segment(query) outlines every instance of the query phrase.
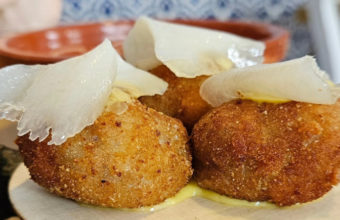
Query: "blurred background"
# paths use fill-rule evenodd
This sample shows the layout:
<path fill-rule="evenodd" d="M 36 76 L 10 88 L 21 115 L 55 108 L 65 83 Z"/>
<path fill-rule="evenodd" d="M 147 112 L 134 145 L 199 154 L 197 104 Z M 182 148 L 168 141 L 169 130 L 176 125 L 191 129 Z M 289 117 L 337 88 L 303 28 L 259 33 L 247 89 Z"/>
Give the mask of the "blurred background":
<path fill-rule="evenodd" d="M 178 18 L 195 19 L 208 19 L 227 20 L 232 19 L 257 21 L 274 24 L 285 28 L 289 30 L 291 34 L 291 41 L 290 47 L 285 59 L 290 59 L 300 57 L 307 54 L 316 56 L 321 68 L 328 72 L 336 82 L 340 81 L 340 64 L 336 59 L 340 50 L 339 27 L 337 12 L 338 8 L 339 0 L 232 0 L 188 0 L 184 1 L 176 0 L 132 0 L 128 1 L 120 0 L 64 0 L 62 10 L 60 24 L 71 24 L 77 22 L 94 21 L 98 21 L 110 19 L 135 19 L 142 15 L 148 15 L 152 17 L 170 19 Z"/>
<path fill-rule="evenodd" d="M 63 4 L 61 20 L 61 24 L 68 24 L 76 22 L 93 21 L 112 19 L 135 19 L 142 15 L 146 15 L 157 18 L 168 19 L 182 18 L 187 19 L 211 19 L 224 20 L 235 19 L 265 22 L 278 25 L 286 28 L 291 31 L 292 43 L 291 48 L 287 56 L 288 59 L 305 55 L 311 53 L 311 43 L 307 23 L 306 12 L 304 6 L 307 0 L 291 0 L 287 1 L 283 0 L 188 0 L 184 1 L 178 0 L 132 0 L 128 1 L 120 0 L 64 0 Z"/>
<path fill-rule="evenodd" d="M 181 18 L 186 19 L 206 19 L 227 20 L 234 19 L 269 23 L 286 28 L 290 33 L 290 46 L 285 59 L 297 58 L 307 54 L 315 56 L 321 68 L 328 72 L 336 83 L 340 81 L 340 64 L 337 60 L 340 49 L 338 11 L 340 0 L 185 0 L 83 0 L 0 0 L 0 35 L 4 36 L 62 25 L 69 25 L 81 23 L 111 20 L 132 20 L 144 15 L 156 18 L 167 19 Z M 0 191 L 2 208 L 0 212 L 0 220 L 15 215 L 6 197 L 7 189 L 7 183 L 11 172 L 20 159 L 16 152 L 0 146 L 0 168 L 1 174 Z"/>
<path fill-rule="evenodd" d="M 58 25 L 69 25 L 77 23 L 92 22 L 108 20 L 118 20 L 135 19 L 142 15 L 147 15 L 155 18 L 168 19 L 182 18 L 187 19 L 205 19 L 228 20 L 233 19 L 264 22 L 280 26 L 289 30 L 291 34 L 290 47 L 285 59 L 297 58 L 308 54 L 316 56 L 320 66 L 329 73 L 336 82 L 340 81 L 340 66 L 335 57 L 340 49 L 338 10 L 339 0 L 233 0 L 143 0 L 29 0 L 0 0 L 0 34 L 14 33 L 35 30 Z"/>

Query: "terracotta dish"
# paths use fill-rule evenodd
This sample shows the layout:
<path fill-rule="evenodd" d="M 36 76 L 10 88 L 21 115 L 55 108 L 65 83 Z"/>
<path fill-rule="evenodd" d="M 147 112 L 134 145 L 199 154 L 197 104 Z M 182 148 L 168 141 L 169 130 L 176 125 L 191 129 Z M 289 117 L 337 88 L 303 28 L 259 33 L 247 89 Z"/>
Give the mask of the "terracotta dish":
<path fill-rule="evenodd" d="M 122 54 L 122 42 L 133 25 L 134 21 L 106 21 L 108 22 L 95 23 L 67 26 L 61 26 L 34 32 L 20 34 L 13 36 L 8 36 L 0 38 L 0 66 L 17 63 L 52 63 L 58 61 L 77 55 L 81 54 L 91 49 L 101 42 L 105 38 L 110 39 L 118 51 Z M 230 32 L 242 36 L 262 41 L 266 43 L 265 58 L 265 62 L 268 63 L 279 61 L 284 58 L 289 45 L 289 33 L 284 29 L 273 25 L 253 22 L 235 21 L 196 20 L 174 20 L 170 22 L 180 23 L 224 31 Z"/>

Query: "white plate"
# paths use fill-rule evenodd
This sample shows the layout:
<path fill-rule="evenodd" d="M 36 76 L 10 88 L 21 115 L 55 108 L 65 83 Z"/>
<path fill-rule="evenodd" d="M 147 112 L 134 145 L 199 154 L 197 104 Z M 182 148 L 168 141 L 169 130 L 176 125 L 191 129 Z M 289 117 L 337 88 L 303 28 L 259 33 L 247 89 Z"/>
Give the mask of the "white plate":
<path fill-rule="evenodd" d="M 80 204 L 73 201 L 56 196 L 48 192 L 29 179 L 29 174 L 27 168 L 21 163 L 11 177 L 9 184 L 9 191 L 10 199 L 14 207 L 20 216 L 27 220 L 36 219 L 46 219 L 51 220 L 58 219 L 97 219 L 104 220 L 108 219 L 112 220 L 119 219 L 174 219 L 178 220 L 183 219 L 235 219 L 239 220 L 254 219 L 259 219 L 263 220 L 270 219 L 281 220 L 293 219 L 324 220 L 339 219 L 340 215 L 340 186 L 335 187 L 322 198 L 315 202 L 309 203 L 299 207 L 283 208 L 256 208 L 229 206 L 220 204 L 198 197 L 188 199 L 174 206 L 154 212 L 145 213 L 141 212 L 124 211 L 116 209 L 106 208 L 99 208 Z"/>

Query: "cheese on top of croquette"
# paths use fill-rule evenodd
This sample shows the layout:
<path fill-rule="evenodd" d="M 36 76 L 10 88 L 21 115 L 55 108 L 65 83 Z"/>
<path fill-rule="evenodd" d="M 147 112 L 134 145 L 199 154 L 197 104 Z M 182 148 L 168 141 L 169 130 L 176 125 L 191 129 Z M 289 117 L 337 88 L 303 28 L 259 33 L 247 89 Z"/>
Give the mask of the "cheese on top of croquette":
<path fill-rule="evenodd" d="M 123 44 L 124 56 L 128 62 L 144 70 L 149 70 L 163 64 L 169 68 L 177 77 L 192 78 L 202 75 L 212 75 L 230 69 L 233 65 L 240 67 L 255 65 L 263 62 L 263 55 L 265 47 L 264 43 L 234 35 L 229 33 L 189 26 L 158 21 L 145 17 L 141 17 L 137 21 Z"/>
<path fill-rule="evenodd" d="M 167 88 L 167 83 L 153 75 L 141 70 L 137 69 L 124 61 L 122 59 L 115 50 L 109 40 L 105 40 L 101 44 L 91 51 L 83 55 L 53 64 L 45 65 L 15 65 L 6 67 L 0 70 L 0 119 L 5 119 L 13 121 L 18 121 L 18 135 L 21 136 L 27 133 L 31 133 L 29 137 L 32 141 L 38 138 L 41 142 L 48 137 L 51 131 L 51 140 L 47 143 L 59 145 L 65 142 L 67 138 L 71 137 L 78 133 L 87 126 L 92 124 L 102 112 L 107 102 L 113 88 L 117 88 L 114 92 L 116 98 L 115 102 L 125 101 L 130 95 L 134 98 L 145 95 L 163 94 Z M 124 94 L 116 91 L 117 89 L 124 90 Z"/>
<path fill-rule="evenodd" d="M 340 95 L 340 88 L 332 83 L 326 73 L 320 70 L 313 57 L 309 56 L 279 63 L 269 64 L 264 64 L 233 70 L 215 75 L 207 79 L 200 87 L 200 94 L 203 99 L 213 106 L 217 106 L 234 99 L 249 99 L 261 102 L 275 102 L 273 103 L 292 101 L 304 102 L 318 104 L 334 104 Z"/>

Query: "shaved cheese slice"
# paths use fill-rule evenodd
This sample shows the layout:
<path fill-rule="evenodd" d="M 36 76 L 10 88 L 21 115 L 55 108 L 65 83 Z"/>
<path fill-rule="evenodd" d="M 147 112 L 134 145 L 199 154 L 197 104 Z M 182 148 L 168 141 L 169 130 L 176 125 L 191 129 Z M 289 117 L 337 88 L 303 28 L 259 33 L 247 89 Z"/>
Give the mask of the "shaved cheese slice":
<path fill-rule="evenodd" d="M 154 75 L 144 71 L 136 68 L 130 64 L 126 62 L 117 54 L 118 68 L 117 72 L 118 72 L 116 79 L 114 83 L 114 86 L 123 90 L 135 98 L 146 95 L 151 96 L 157 94 L 162 95 L 166 90 L 168 84 L 164 81 Z"/>
<path fill-rule="evenodd" d="M 92 124 L 102 112 L 108 100 L 109 95 L 114 87 L 125 88 L 123 84 L 129 84 L 127 91 L 131 88 L 134 88 L 134 96 L 145 95 L 161 94 L 167 89 L 167 83 L 149 73 L 143 71 L 135 68 L 122 60 L 112 46 L 110 41 L 106 40 L 102 44 L 86 54 L 54 64 L 46 65 L 15 65 L 4 68 L 0 70 L 0 119 L 5 119 L 13 121 L 18 121 L 18 135 L 20 136 L 30 132 L 30 140 L 36 140 L 37 138 L 41 141 L 48 137 L 51 131 L 52 137 L 48 144 L 62 144 L 68 138 L 73 136 L 78 133 L 87 126 Z M 150 88 L 140 84 L 140 83 L 147 84 Z"/>
<path fill-rule="evenodd" d="M 279 63 L 271 64 L 264 64 L 240 69 L 236 69 L 213 76 L 209 78 L 201 85 L 200 92 L 202 98 L 210 104 L 215 107 L 231 100 L 240 98 L 249 99 L 262 99 L 270 101 L 275 101 L 279 100 L 284 101 L 291 100 L 310 103 L 321 104 L 334 104 L 340 95 L 339 87 L 334 86 L 329 79 L 327 74 L 319 69 L 313 57 L 306 56 L 301 58 Z"/>
<path fill-rule="evenodd" d="M 124 51 L 124 56 L 128 62 L 144 70 L 149 70 L 163 64 L 173 71 L 177 77 L 193 78 L 202 75 L 212 75 L 230 69 L 233 64 L 237 67 L 244 67 L 262 63 L 265 45 L 261 42 L 244 38 L 224 32 L 211 30 L 189 26 L 169 23 L 158 21 L 145 17 L 141 17 L 135 24 L 124 43 L 123 47 Z"/>

